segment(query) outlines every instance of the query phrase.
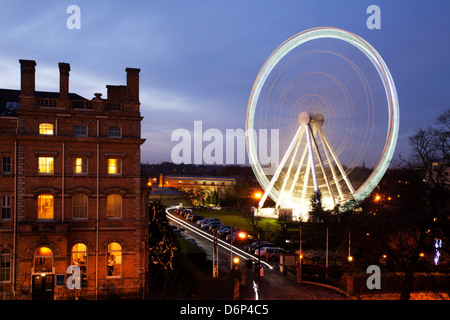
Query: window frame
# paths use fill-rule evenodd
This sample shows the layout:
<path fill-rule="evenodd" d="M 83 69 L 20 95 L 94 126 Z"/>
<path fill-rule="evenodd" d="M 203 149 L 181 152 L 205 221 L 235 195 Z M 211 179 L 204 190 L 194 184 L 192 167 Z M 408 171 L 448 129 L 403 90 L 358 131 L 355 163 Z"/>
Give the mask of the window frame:
<path fill-rule="evenodd" d="M 2 159 L 2 173 L 5 174 L 11 174 L 12 172 L 12 157 L 10 156 L 3 156 Z M 5 163 L 7 159 L 8 159 L 9 163 Z M 5 170 L 5 167 L 9 168 L 9 170 Z"/>
<path fill-rule="evenodd" d="M 1 196 L 1 201 L 0 206 L 1 204 L 1 209 L 0 220 L 11 220 L 11 213 L 12 209 L 11 202 L 11 196 L 7 195 L 9 196 Z M 5 212 L 7 212 L 7 217 L 4 217 L 4 213 L 4 209 L 8 209 Z M 5 206 L 5 201 L 5 199 L 7 203 Z"/>
<path fill-rule="evenodd" d="M 123 196 L 119 194 L 115 193 L 116 194 L 110 194 L 107 196 L 106 217 L 108 219 L 122 219 L 123 200 Z M 110 198 L 112 202 L 114 198 L 119 199 L 120 199 L 120 203 L 110 203 Z M 112 214 L 109 213 L 112 212 Z"/>
<path fill-rule="evenodd" d="M 86 194 L 82 193 L 77 193 L 72 196 L 72 219 L 79 220 L 83 220 L 88 219 L 88 216 L 89 198 Z M 80 205 L 79 203 L 76 203 L 76 197 L 79 197 L 79 199 L 82 199 L 86 202 L 82 201 L 84 205 Z M 75 216 L 76 209 L 79 210 L 78 216 Z M 83 213 L 84 211 L 84 215 L 82 217 L 81 213 Z"/>
<path fill-rule="evenodd" d="M 107 159 L 107 174 L 110 176 L 117 176 L 122 175 L 122 158 L 114 158 L 112 157 Z M 116 168 L 115 173 L 113 173 L 111 172 L 111 168 Z M 111 161 L 116 161 L 116 164 L 113 166 L 111 163 Z"/>
<path fill-rule="evenodd" d="M 4 248 L 0 250 L 0 283 L 10 283 L 12 279 L 11 275 L 12 269 L 11 271 L 12 266 L 11 263 L 12 257 L 11 250 L 7 248 Z M 5 264 L 6 266 L 3 265 Z"/>
<path fill-rule="evenodd" d="M 74 168 L 73 168 L 75 176 L 76 175 L 87 175 L 88 173 L 88 158 L 84 157 L 75 157 L 74 160 Z M 77 172 L 77 168 L 81 168 L 81 172 Z M 77 161 L 79 159 L 81 160 L 81 164 L 78 164 Z"/>
<path fill-rule="evenodd" d="M 38 159 L 38 173 L 41 175 L 53 175 L 54 173 L 54 169 L 55 157 L 53 156 L 39 156 Z M 41 165 L 41 158 L 42 160 L 47 159 L 51 159 L 51 164 L 46 164 L 42 163 Z M 47 170 L 45 171 L 41 171 L 41 168 Z"/>
<path fill-rule="evenodd" d="M 75 125 L 73 128 L 73 133 L 75 137 L 87 137 L 88 135 L 88 126 L 84 125 Z M 82 131 L 84 130 L 79 130 L 80 129 L 84 129 L 85 132 L 83 133 Z M 78 132 L 77 131 L 78 128 Z"/>
<path fill-rule="evenodd" d="M 111 278 L 121 278 L 123 269 L 122 267 L 123 265 L 123 249 L 121 244 L 117 242 L 113 241 L 113 242 L 108 243 L 107 247 L 106 264 L 106 278 L 110 279 Z M 118 264 L 120 265 L 119 274 L 114 274 L 115 269 L 114 266 L 116 265 Z M 115 249 L 111 249 L 110 246 L 112 245 L 115 244 L 120 247 L 120 250 Z M 115 261 L 118 257 L 121 261 L 119 263 Z M 112 270 L 113 274 L 111 276 L 110 274 L 110 270 Z M 110 260 L 111 256 L 114 257 Z M 115 253 L 115 255 L 112 254 Z M 111 263 L 112 260 L 112 265 Z"/>
<path fill-rule="evenodd" d="M 53 273 L 54 267 L 55 262 L 53 250 L 52 250 L 48 247 L 43 246 L 38 248 L 37 249 L 34 254 L 33 259 L 33 265 L 32 263 L 34 273 Z M 36 259 L 51 259 L 51 265 L 50 270 L 37 270 L 36 267 Z M 41 249 L 45 249 L 44 248 L 49 250 L 51 254 L 40 254 Z"/>
<path fill-rule="evenodd" d="M 39 196 L 38 194 L 37 207 L 37 219 L 40 220 L 46 220 L 46 221 L 50 220 L 54 220 L 54 196 L 50 194 L 40 194 Z M 51 197 L 51 206 L 43 206 L 45 205 L 40 203 L 41 201 L 41 197 L 43 197 L 46 196 Z M 49 208 L 51 207 L 51 217 L 40 217 L 40 208 L 43 208 L 43 210 L 41 211 L 45 212 L 46 211 L 45 208 Z"/>
<path fill-rule="evenodd" d="M 112 127 L 108 127 L 108 137 L 111 138 L 122 138 L 122 128 L 118 126 L 110 126 Z M 118 134 L 117 136 L 117 132 L 118 130 Z"/>
<path fill-rule="evenodd" d="M 54 125 L 51 123 L 39 123 L 39 135 L 54 135 Z M 51 130 L 51 133 L 47 133 L 47 132 Z"/>
<path fill-rule="evenodd" d="M 80 242 L 76 242 L 71 248 L 71 264 L 73 265 L 77 265 L 80 269 L 81 274 L 84 279 L 87 277 L 88 259 L 88 249 L 85 243 Z M 81 245 L 85 247 L 80 250 L 79 248 L 76 248 L 76 250 L 74 250 L 75 247 Z M 79 262 L 78 260 L 80 260 L 80 254 L 84 260 L 84 261 Z"/>

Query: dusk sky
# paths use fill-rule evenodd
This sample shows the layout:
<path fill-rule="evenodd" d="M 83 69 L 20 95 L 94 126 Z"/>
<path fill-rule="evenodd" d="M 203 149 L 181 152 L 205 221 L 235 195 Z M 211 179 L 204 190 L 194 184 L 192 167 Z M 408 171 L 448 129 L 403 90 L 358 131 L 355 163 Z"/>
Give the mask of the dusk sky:
<path fill-rule="evenodd" d="M 258 0 L 228 1 L 208 0 L 90 1 L 3 1 L 0 5 L 0 88 L 20 89 L 20 59 L 36 60 L 36 91 L 59 91 L 58 61 L 70 63 L 70 91 L 91 100 L 98 91 L 106 98 L 106 85 L 126 85 L 125 67 L 140 68 L 140 94 L 142 121 L 142 137 L 147 139 L 142 148 L 142 162 L 155 163 L 171 160 L 170 154 L 175 142 L 171 142 L 171 133 L 178 128 L 193 130 L 194 120 L 203 120 L 203 128 L 233 129 L 244 128 L 248 100 L 255 78 L 267 58 L 286 39 L 306 29 L 325 26 L 344 29 L 360 36 L 370 43 L 380 53 L 390 70 L 396 85 L 400 106 L 400 132 L 395 157 L 399 154 L 406 155 L 409 149 L 407 138 L 417 129 L 432 125 L 439 114 L 450 106 L 450 0 L 419 1 L 311 0 Z M 371 4 L 379 5 L 381 12 L 381 29 L 367 29 L 366 22 L 370 15 L 365 12 Z M 81 29 L 67 29 L 66 22 L 70 15 L 66 11 L 71 4 L 80 7 Z"/>

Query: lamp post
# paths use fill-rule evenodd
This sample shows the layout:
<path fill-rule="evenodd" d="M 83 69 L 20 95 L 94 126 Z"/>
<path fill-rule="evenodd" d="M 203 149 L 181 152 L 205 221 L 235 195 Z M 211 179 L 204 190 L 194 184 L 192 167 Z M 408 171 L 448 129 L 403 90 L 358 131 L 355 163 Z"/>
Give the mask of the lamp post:
<path fill-rule="evenodd" d="M 233 261 L 234 263 L 233 254 L 233 249 L 232 251 L 233 243 L 233 232 L 231 232 L 230 249 L 230 259 L 231 271 L 233 268 Z M 246 239 L 247 237 L 247 233 L 243 232 L 239 232 L 238 234 L 237 232 L 237 237 L 242 240 Z"/>

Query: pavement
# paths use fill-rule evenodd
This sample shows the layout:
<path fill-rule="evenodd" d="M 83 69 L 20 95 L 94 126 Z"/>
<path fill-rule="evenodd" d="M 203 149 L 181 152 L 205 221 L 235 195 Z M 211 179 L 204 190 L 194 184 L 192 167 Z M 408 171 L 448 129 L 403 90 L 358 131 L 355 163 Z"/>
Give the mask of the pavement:
<path fill-rule="evenodd" d="M 289 279 L 276 269 L 270 270 L 265 269 L 264 274 L 260 279 L 260 286 L 259 299 L 262 300 L 353 300 L 353 298 L 336 288 L 317 283 L 307 282 L 297 283 Z M 246 285 L 241 285 L 239 298 L 242 300 L 255 300 L 255 294 L 254 283 L 258 284 L 258 275 L 250 269 L 246 268 Z"/>

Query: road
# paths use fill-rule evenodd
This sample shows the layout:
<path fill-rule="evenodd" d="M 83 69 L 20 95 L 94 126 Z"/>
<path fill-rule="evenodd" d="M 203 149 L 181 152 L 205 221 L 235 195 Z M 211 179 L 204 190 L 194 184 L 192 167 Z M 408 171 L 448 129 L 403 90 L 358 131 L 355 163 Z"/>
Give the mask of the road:
<path fill-rule="evenodd" d="M 244 300 L 255 300 L 254 283 L 260 283 L 259 299 L 264 300 L 340 300 L 351 299 L 345 294 L 335 289 L 308 282 L 298 284 L 291 280 L 281 274 L 275 264 L 271 264 L 261 260 L 261 265 L 263 269 L 263 276 L 259 278 L 255 273 L 248 269 L 246 273 L 247 282 L 245 286 L 241 286 L 241 291 L 240 298 Z M 184 234 L 185 237 L 193 237 L 201 248 L 206 252 L 208 259 L 212 260 L 213 246 L 213 235 L 201 229 L 192 223 L 187 221 L 179 216 L 171 213 L 173 208 L 166 209 L 167 216 L 171 223 L 185 229 Z M 219 238 L 219 269 L 229 271 L 231 267 L 231 259 L 230 244 Z M 237 256 L 241 259 L 240 266 L 241 270 L 245 268 L 244 261 L 249 258 L 258 261 L 256 257 L 244 251 L 236 246 L 232 246 L 233 256 Z"/>
<path fill-rule="evenodd" d="M 206 252 L 207 258 L 212 261 L 213 255 L 213 235 L 209 232 L 203 230 L 192 223 L 175 214 L 172 214 L 170 208 L 166 210 L 167 216 L 171 223 L 184 229 L 184 234 L 185 238 L 191 237 L 195 239 L 199 246 Z M 245 260 L 250 259 L 257 261 L 256 257 L 246 252 L 237 246 L 235 245 L 232 246 L 227 242 L 219 238 L 218 240 L 219 250 L 218 248 L 219 256 L 219 267 L 220 269 L 229 271 L 231 267 L 231 250 L 234 258 L 236 255 L 240 260 L 240 265 L 243 266 Z M 271 264 L 261 260 L 261 264 L 264 269 L 270 270 L 274 268 Z"/>

